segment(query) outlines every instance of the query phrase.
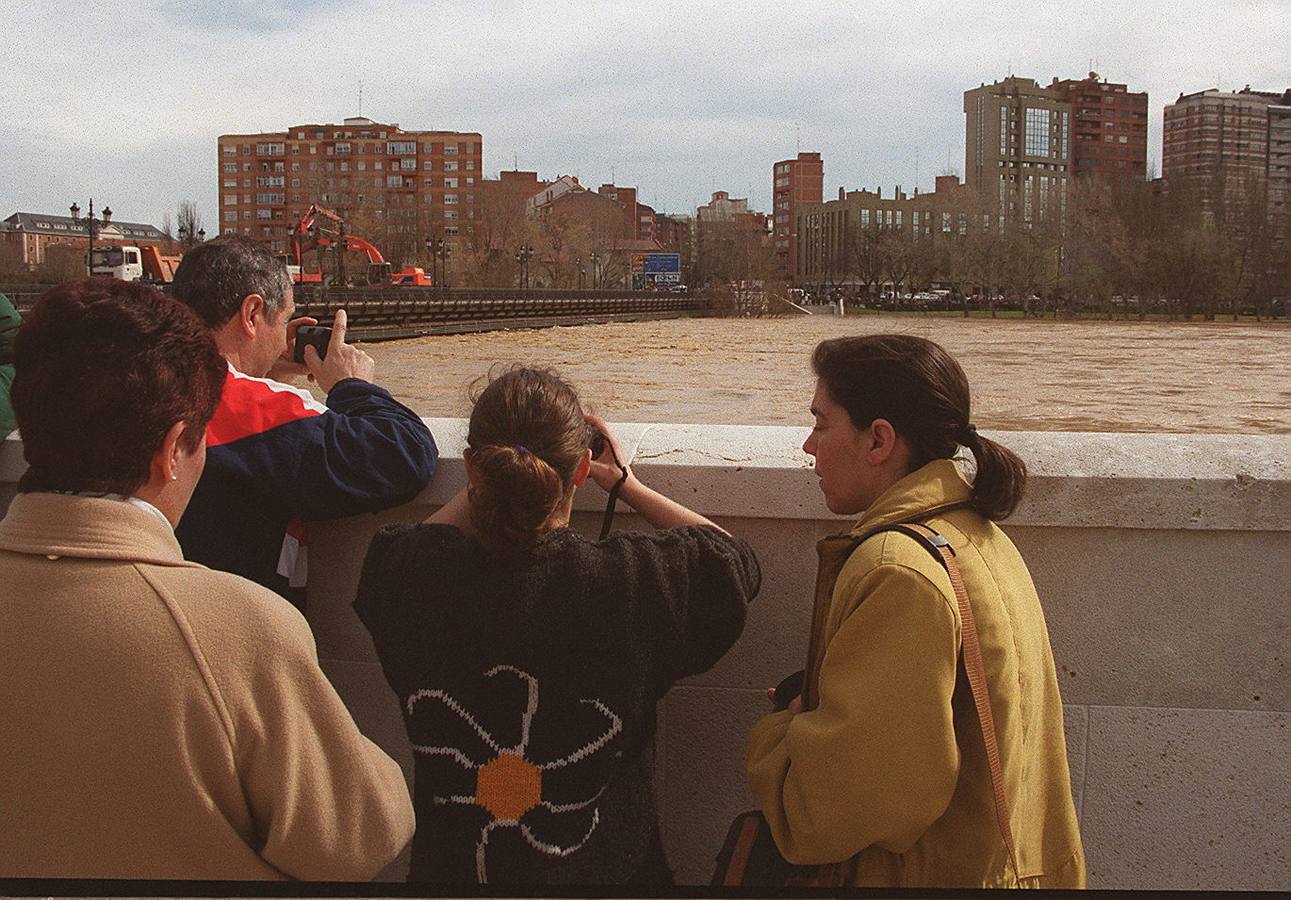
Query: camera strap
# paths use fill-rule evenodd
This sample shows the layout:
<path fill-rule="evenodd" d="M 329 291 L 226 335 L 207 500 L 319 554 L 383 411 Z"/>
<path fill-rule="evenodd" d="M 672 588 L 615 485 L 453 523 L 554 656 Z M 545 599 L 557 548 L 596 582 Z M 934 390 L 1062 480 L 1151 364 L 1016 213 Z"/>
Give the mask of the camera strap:
<path fill-rule="evenodd" d="M 621 476 L 608 491 L 608 497 L 602 524 L 599 540 L 605 540 L 610 533 L 616 508 L 617 499 L 621 489 L 629 475 L 629 469 L 620 461 L 611 444 L 607 442 L 615 465 L 621 470 Z"/>

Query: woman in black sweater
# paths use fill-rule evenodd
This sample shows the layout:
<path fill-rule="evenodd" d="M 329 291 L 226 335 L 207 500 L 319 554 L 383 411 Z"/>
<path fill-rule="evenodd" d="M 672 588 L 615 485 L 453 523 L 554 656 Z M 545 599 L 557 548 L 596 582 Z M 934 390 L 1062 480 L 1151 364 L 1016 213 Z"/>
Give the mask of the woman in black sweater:
<path fill-rule="evenodd" d="M 386 676 L 398 696 L 416 759 L 414 801 L 418 815 L 409 880 L 446 884 L 585 885 L 621 883 L 658 886 L 672 883 L 659 838 L 653 791 L 654 708 L 676 680 L 709 669 L 737 639 L 761 577 L 748 543 L 642 484 L 628 468 L 616 465 L 623 453 L 603 420 L 583 414 L 574 388 L 550 371 L 516 367 L 493 380 L 475 401 L 464 457 L 469 487 L 420 525 L 384 527 L 372 540 L 354 608 L 372 636 Z M 618 533 L 594 542 L 568 526 L 575 491 L 589 476 L 607 492 L 622 479 L 618 496 L 659 531 Z"/>

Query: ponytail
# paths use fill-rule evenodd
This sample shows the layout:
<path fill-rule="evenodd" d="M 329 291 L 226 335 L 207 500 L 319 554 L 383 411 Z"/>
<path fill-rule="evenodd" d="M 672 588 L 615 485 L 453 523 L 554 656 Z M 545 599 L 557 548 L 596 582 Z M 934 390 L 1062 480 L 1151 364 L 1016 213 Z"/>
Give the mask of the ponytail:
<path fill-rule="evenodd" d="M 469 489 L 470 511 L 473 524 L 491 550 L 504 553 L 530 549 L 548 528 L 549 523 L 564 497 L 565 487 L 559 474 L 542 458 L 522 447 L 489 445 L 473 450 L 471 464 L 478 474 L 477 481 Z"/>
<path fill-rule="evenodd" d="M 994 521 L 1002 521 L 1012 514 L 1021 500 L 1025 490 L 1027 475 L 1026 467 L 1021 458 L 1004 446 L 980 435 L 973 429 L 967 446 L 975 458 L 977 471 L 972 486 L 971 507 L 985 518 Z"/>

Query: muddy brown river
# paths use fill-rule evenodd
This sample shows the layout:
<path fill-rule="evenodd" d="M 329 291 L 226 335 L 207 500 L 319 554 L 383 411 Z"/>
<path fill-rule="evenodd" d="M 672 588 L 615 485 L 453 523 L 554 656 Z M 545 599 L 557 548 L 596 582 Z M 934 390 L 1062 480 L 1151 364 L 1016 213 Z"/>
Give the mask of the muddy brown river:
<path fill-rule="evenodd" d="M 1017 430 L 1218 433 L 1291 433 L 1291 323 L 1066 322 L 904 317 L 833 317 L 821 316 L 775 319 L 685 319 L 442 336 L 364 345 L 377 361 L 377 380 L 423 416 L 467 416 L 470 408 L 470 385 L 498 362 L 553 366 L 578 386 L 586 407 L 611 421 L 806 425 L 813 380 L 809 368 L 810 351 L 819 340 L 832 336 L 896 331 L 924 336 L 941 343 L 962 362 L 973 390 L 973 419 L 984 428 Z"/>

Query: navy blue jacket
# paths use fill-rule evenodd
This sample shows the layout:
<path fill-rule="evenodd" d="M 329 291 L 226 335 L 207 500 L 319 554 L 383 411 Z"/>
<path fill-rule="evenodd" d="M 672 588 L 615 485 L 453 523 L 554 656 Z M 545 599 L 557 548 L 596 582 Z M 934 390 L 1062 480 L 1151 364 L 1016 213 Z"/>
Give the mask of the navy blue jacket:
<path fill-rule="evenodd" d="M 380 387 L 359 379 L 347 379 L 335 384 L 323 406 L 306 391 L 268 379 L 246 376 L 231 367 L 221 402 L 207 430 L 207 466 L 176 532 L 187 559 L 240 575 L 288 597 L 288 586 L 304 586 L 304 521 L 339 518 L 388 508 L 411 500 L 428 484 L 437 463 L 437 447 L 423 420 Z"/>

